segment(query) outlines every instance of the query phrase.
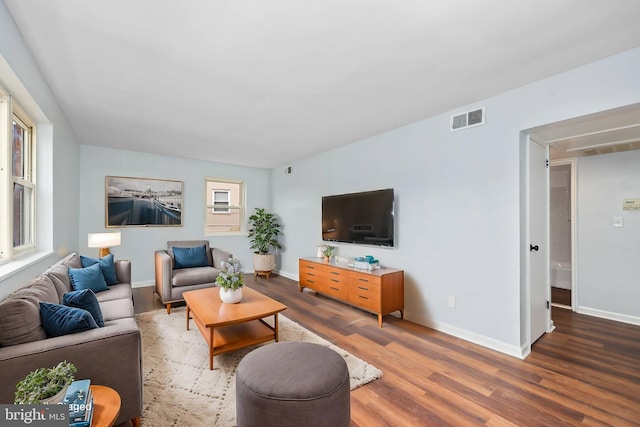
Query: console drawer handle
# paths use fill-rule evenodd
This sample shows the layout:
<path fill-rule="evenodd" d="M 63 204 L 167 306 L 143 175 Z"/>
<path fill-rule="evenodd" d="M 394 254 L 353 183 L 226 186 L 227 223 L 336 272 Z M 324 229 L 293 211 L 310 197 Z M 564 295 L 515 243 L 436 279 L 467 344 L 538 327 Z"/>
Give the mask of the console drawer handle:
<path fill-rule="evenodd" d="M 331 272 L 330 273 L 330 274 L 337 275 L 341 274 L 338 272 L 333 271 Z"/>
<path fill-rule="evenodd" d="M 368 282 L 368 279 L 364 278 L 360 278 L 358 279 L 359 281 Z"/>
<path fill-rule="evenodd" d="M 340 289 L 335 287 L 330 287 L 330 289 L 337 291 L 341 290 Z"/>
<path fill-rule="evenodd" d="M 370 289 L 360 286 L 358 286 L 358 290 L 359 289 L 367 291 Z"/>
<path fill-rule="evenodd" d="M 369 298 L 365 296 L 359 295 L 360 298 L 365 299 L 369 299 Z"/>
<path fill-rule="evenodd" d="M 340 283 L 340 281 L 335 279 L 330 279 L 331 281 L 336 283 Z"/>

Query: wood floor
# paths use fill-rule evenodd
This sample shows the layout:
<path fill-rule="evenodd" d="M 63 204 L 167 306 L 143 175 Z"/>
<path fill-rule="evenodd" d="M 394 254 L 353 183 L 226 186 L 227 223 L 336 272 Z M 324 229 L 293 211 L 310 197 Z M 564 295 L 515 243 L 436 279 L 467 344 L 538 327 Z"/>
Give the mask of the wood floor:
<path fill-rule="evenodd" d="M 247 285 L 287 305 L 284 315 L 381 369 L 384 374 L 382 378 L 351 392 L 351 426 L 566 426 L 573 425 L 596 426 L 640 426 L 640 327 L 576 314 L 568 310 L 554 308 L 552 314 L 557 330 L 544 336 L 535 344 L 531 355 L 523 361 L 389 315 L 384 318 L 383 328 L 378 328 L 376 316 L 308 291 L 300 293 L 296 282 L 273 274 L 269 280 L 246 275 Z M 133 289 L 137 312 L 160 306 L 150 298 L 151 288 Z"/>
<path fill-rule="evenodd" d="M 564 289 L 551 286 L 551 302 L 557 304 L 562 305 L 570 308 L 572 304 L 571 299 L 571 289 Z"/>

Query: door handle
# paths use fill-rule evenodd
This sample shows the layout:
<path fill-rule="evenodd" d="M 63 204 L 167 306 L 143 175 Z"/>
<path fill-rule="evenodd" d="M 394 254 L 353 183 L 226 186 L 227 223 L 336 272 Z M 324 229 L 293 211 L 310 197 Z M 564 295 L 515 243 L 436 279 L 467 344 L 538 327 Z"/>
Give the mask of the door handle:
<path fill-rule="evenodd" d="M 535 245 L 530 244 L 530 251 L 537 251 L 539 250 L 539 246 L 537 245 L 533 246 Z"/>

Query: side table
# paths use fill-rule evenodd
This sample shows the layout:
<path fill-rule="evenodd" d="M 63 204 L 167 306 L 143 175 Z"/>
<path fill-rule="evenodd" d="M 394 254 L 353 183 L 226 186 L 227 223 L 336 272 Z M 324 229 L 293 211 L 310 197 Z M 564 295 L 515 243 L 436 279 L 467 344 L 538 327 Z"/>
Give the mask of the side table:
<path fill-rule="evenodd" d="M 93 396 L 93 417 L 91 425 L 93 427 L 111 427 L 115 422 L 119 414 L 121 406 L 121 399 L 118 393 L 110 387 L 98 385 L 92 385 L 90 386 Z"/>

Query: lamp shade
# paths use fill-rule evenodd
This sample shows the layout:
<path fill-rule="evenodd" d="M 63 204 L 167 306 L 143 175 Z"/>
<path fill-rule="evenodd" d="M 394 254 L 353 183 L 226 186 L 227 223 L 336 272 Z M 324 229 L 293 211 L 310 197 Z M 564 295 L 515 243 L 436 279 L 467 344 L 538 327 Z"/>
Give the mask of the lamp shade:
<path fill-rule="evenodd" d="M 109 233 L 88 233 L 88 247 L 93 248 L 106 248 L 115 246 L 119 246 L 121 243 L 121 232 L 111 232 Z"/>

